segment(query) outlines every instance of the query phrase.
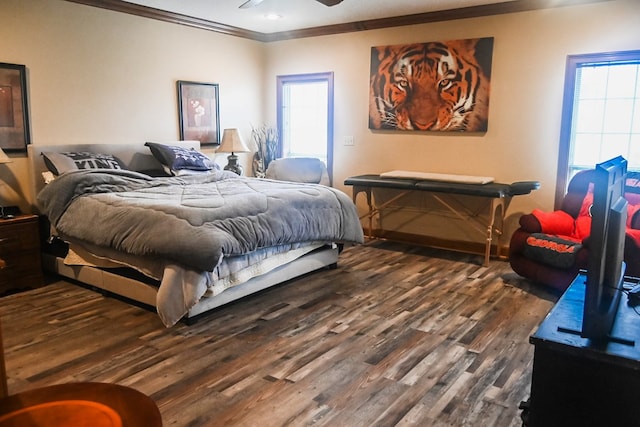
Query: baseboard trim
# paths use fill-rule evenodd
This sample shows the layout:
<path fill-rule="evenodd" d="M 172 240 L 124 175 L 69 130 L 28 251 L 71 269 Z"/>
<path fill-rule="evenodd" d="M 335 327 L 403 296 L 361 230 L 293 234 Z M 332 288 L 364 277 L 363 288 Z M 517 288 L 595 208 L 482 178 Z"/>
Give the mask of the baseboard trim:
<path fill-rule="evenodd" d="M 433 248 L 480 255 L 484 256 L 486 246 L 482 243 L 476 242 L 452 240 L 423 235 L 378 229 L 373 229 L 373 231 L 369 236 L 376 239 L 381 239 L 411 244 Z M 493 244 L 491 246 L 491 258 L 503 260 L 508 260 L 508 247 L 500 246 Z"/>

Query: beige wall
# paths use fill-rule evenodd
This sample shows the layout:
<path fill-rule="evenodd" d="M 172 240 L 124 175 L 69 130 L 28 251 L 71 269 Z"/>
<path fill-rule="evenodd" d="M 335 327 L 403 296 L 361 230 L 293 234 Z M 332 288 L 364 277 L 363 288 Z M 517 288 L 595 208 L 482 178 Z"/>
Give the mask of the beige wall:
<path fill-rule="evenodd" d="M 479 18 L 279 42 L 267 45 L 268 75 L 267 93 L 270 105 L 275 105 L 275 75 L 282 74 L 333 71 L 335 80 L 335 118 L 334 185 L 339 187 L 346 177 L 366 173 L 377 173 L 397 169 L 490 176 L 501 182 L 525 180 L 540 180 L 542 188 L 528 196 L 514 198 L 508 211 L 509 229 L 513 229 L 521 212 L 528 212 L 534 208 L 553 209 L 566 55 L 623 50 L 640 49 L 640 2 L 629 0 L 601 3 Z M 368 83 L 371 46 L 494 36 L 490 107 L 488 133 L 480 135 L 372 131 L 368 129 Z M 355 137 L 355 146 L 342 146 L 342 137 L 349 134 Z M 267 110 L 267 117 L 275 123 L 274 108 Z"/>
<path fill-rule="evenodd" d="M 500 182 L 539 179 L 543 188 L 529 196 L 514 198 L 509 211 L 511 225 L 519 213 L 538 207 L 550 210 L 553 204 L 565 62 L 567 55 L 605 51 L 640 49 L 640 4 L 635 0 L 623 0 L 497 16 L 278 42 L 265 44 L 58 0 L 2 0 L 0 7 L 0 62 L 24 64 L 28 67 L 32 144 L 91 142 L 143 142 L 147 140 L 173 140 L 178 138 L 175 80 L 188 80 L 219 83 L 221 127 L 238 127 L 248 140 L 252 125 L 275 124 L 275 75 L 330 71 L 335 72 L 335 119 L 334 184 L 349 192 L 341 183 L 350 175 L 400 169 L 493 176 Z M 368 78 L 371 46 L 380 45 L 489 36 L 495 37 L 488 133 L 481 135 L 387 132 L 373 132 L 368 129 Z M 14 163 L 0 167 L 0 178 L 8 184 L 0 187 L 0 199 L 25 205 L 21 198 L 29 186 L 24 155 L 12 155 Z M 342 146 L 342 136 L 355 136 L 355 146 Z M 244 156 L 246 167 L 250 156 Z"/>
<path fill-rule="evenodd" d="M 92 143 L 143 143 L 148 140 L 167 141 L 179 139 L 176 80 L 218 83 L 220 88 L 220 127 L 238 127 L 245 138 L 250 139 L 251 125 L 262 123 L 263 111 L 262 102 L 264 62 L 264 44 L 257 42 L 58 0 L 3 0 L 0 4 L 0 62 L 24 64 L 28 69 L 29 102 L 33 144 Z M 28 191 L 29 181 L 25 154 L 10 154 L 15 162 L 0 167 L 0 203 L 20 204 L 25 210 L 29 205 L 23 200 Z M 218 162 L 226 164 L 225 155 L 219 154 Z M 250 156 L 243 155 L 246 162 Z"/>

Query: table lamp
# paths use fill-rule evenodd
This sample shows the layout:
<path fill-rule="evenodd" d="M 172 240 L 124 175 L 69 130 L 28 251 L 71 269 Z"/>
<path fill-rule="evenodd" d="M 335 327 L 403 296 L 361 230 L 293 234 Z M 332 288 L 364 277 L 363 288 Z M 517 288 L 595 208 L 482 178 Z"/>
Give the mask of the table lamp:
<path fill-rule="evenodd" d="M 227 157 L 228 163 L 224 168 L 224 170 L 229 170 L 241 176 L 243 172 L 242 166 L 237 163 L 239 157 L 234 153 L 239 152 L 250 152 L 249 148 L 245 145 L 240 136 L 238 129 L 234 128 L 224 130 L 222 141 L 220 146 L 217 151 L 223 153 L 232 153 Z"/>
<path fill-rule="evenodd" d="M 12 159 L 7 156 L 1 148 L 0 149 L 0 164 L 3 164 L 12 162 Z M 0 206 L 0 219 L 9 218 L 13 217 L 10 215 L 6 215 L 4 211 L 4 207 L 1 203 Z"/>

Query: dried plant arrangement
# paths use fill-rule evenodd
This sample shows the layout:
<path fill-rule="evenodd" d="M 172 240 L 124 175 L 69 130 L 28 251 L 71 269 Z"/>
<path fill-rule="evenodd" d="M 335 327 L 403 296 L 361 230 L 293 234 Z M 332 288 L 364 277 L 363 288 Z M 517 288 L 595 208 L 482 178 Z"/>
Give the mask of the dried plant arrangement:
<path fill-rule="evenodd" d="M 277 154 L 279 137 L 277 128 L 271 127 L 265 124 L 257 128 L 252 128 L 251 136 L 257 150 L 254 155 L 252 166 L 254 176 L 260 178 L 264 178 L 266 170 L 270 162 L 276 158 Z"/>

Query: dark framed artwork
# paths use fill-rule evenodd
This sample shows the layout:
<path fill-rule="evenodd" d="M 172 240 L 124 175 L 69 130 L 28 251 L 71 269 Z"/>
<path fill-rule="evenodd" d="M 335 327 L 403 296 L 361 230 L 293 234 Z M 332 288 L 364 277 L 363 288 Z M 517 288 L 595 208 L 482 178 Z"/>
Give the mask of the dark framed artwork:
<path fill-rule="evenodd" d="M 482 38 L 372 47 L 371 54 L 369 107 L 369 128 L 374 130 L 447 131 L 487 132 L 492 58 L 494 38 Z"/>
<path fill-rule="evenodd" d="M 0 148 L 6 152 L 19 151 L 26 151 L 26 147 L 30 142 L 30 131 L 28 115 L 26 73 L 26 67 L 23 65 L 4 63 L 0 63 Z"/>
<path fill-rule="evenodd" d="M 183 81 L 177 81 L 180 138 L 182 140 L 198 140 L 203 145 L 220 144 L 219 110 L 219 89 L 218 84 Z"/>

